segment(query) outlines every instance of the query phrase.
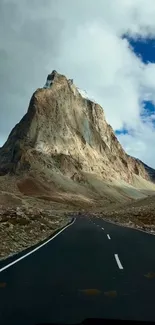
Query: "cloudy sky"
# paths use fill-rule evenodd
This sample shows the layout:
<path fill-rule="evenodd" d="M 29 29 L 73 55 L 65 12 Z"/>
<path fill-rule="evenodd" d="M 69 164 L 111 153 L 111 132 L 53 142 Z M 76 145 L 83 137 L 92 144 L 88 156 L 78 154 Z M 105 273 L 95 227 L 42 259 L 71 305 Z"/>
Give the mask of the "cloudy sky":
<path fill-rule="evenodd" d="M 84 90 L 104 107 L 107 120 L 113 127 L 121 143 L 128 153 L 139 158 L 151 166 L 155 168 L 155 112 L 154 108 L 155 98 L 155 0 L 73 0 L 0 0 L 0 96 L 1 100 L 0 113 L 0 145 L 2 145 L 13 127 L 21 118 L 27 109 L 30 98 L 35 89 L 44 85 L 48 73 L 55 69 L 69 78 L 73 78 L 76 85 Z"/>

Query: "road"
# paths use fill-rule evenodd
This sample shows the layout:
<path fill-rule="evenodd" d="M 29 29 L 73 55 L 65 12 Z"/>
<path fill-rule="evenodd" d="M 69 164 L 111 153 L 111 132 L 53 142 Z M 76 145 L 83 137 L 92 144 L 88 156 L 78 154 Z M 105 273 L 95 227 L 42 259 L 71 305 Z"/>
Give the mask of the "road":
<path fill-rule="evenodd" d="M 16 263 L 4 269 L 9 263 L 7 260 L 0 264 L 0 324 L 11 325 L 29 325 L 44 322 L 51 322 L 74 323 L 80 322 L 88 317 L 145 320 L 155 321 L 155 237 L 142 232 L 114 225 L 99 219 L 81 216 L 53 239 L 43 246 L 31 254 L 25 257 L 16 262 L 18 255 L 11 260 Z"/>

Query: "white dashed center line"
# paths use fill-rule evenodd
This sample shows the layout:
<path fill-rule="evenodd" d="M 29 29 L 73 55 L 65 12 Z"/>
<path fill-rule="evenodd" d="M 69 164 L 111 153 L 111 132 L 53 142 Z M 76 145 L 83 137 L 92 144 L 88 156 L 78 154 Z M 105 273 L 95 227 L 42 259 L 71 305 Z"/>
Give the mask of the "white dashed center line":
<path fill-rule="evenodd" d="M 107 234 L 108 239 L 110 240 L 111 239 L 109 234 Z"/>
<path fill-rule="evenodd" d="M 101 229 L 104 230 L 104 228 Z"/>
<path fill-rule="evenodd" d="M 123 267 L 119 259 L 118 254 L 114 254 L 117 264 L 119 268 L 119 269 L 123 269 Z"/>

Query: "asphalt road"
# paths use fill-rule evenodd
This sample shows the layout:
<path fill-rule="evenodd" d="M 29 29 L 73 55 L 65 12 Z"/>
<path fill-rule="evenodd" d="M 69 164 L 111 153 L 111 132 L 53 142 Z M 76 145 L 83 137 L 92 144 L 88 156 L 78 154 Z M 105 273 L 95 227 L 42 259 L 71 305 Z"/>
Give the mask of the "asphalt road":
<path fill-rule="evenodd" d="M 143 232 L 121 227 L 105 222 L 96 218 L 90 218 L 82 216 L 71 225 L 42 247 L 9 267 L 4 269 L 9 263 L 7 260 L 0 265 L 0 325 L 36 324 L 46 322 L 78 323 L 89 317 L 155 321 L 155 236 L 148 235 Z M 15 256 L 13 262 L 19 257 Z"/>

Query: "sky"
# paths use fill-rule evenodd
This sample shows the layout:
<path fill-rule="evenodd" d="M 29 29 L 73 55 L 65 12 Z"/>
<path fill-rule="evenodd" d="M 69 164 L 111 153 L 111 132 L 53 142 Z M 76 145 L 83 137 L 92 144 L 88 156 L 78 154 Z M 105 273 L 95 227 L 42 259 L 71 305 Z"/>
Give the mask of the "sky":
<path fill-rule="evenodd" d="M 120 142 L 127 153 L 140 159 L 155 169 L 155 46 L 155 0 L 117 0 L 113 1 L 105 0 L 45 0 L 0 0 L 0 96 L 1 100 L 0 115 L 0 147 L 5 142 L 11 130 L 27 111 L 28 105 L 33 92 L 38 88 L 44 86 L 47 76 L 52 70 L 56 70 L 70 78 L 74 79 L 74 83 L 80 88 L 84 90 L 103 107 L 107 121 L 113 128 Z"/>

